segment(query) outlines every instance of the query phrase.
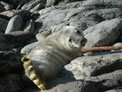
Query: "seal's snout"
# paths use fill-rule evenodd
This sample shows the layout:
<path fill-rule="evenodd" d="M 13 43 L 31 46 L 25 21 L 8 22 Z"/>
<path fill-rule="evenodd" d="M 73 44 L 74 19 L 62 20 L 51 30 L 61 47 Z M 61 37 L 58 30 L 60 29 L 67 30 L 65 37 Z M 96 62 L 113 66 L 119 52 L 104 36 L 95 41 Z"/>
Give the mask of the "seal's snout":
<path fill-rule="evenodd" d="M 82 46 L 84 46 L 86 44 L 87 40 L 86 38 L 85 38 L 81 40 Z"/>

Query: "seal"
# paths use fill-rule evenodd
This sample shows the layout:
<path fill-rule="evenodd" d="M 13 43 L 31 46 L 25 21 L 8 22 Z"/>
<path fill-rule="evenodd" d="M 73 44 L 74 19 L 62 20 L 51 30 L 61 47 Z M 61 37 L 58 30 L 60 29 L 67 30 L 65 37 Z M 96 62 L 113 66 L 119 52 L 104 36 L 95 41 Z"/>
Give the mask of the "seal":
<path fill-rule="evenodd" d="M 45 40 L 44 40 L 34 48 L 33 48 L 29 54 L 24 57 L 23 57 L 21 61 L 22 61 L 25 69 L 25 73 L 27 77 L 31 80 L 41 89 L 45 89 L 45 81 L 56 77 L 59 72 L 60 72 L 64 65 L 68 64 L 72 60 L 81 55 L 81 48 L 85 45 L 86 41 L 87 41 L 82 32 L 79 31 L 81 30 L 76 27 L 72 26 L 66 26 L 61 29 L 61 30 L 50 35 L 45 38 Z"/>

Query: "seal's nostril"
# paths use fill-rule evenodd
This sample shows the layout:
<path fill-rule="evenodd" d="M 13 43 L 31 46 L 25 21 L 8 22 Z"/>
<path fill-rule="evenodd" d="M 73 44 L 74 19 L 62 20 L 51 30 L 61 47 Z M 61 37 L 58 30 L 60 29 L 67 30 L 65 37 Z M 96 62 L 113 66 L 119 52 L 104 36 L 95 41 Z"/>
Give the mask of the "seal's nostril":
<path fill-rule="evenodd" d="M 85 38 L 81 40 L 82 46 L 84 46 L 86 44 L 87 40 L 86 38 Z"/>
<path fill-rule="evenodd" d="M 81 41 L 85 43 L 87 42 L 87 39 L 85 38 Z"/>

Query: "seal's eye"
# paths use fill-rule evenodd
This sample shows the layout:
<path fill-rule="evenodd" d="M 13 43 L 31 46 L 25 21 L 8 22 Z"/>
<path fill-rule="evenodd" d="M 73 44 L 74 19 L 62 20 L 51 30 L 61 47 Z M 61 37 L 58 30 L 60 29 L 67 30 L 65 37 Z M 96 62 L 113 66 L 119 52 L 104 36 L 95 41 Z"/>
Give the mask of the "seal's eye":
<path fill-rule="evenodd" d="M 69 38 L 69 42 L 73 41 L 71 40 L 73 39 Z"/>
<path fill-rule="evenodd" d="M 75 32 L 78 34 L 81 34 L 80 31 L 76 30 Z"/>

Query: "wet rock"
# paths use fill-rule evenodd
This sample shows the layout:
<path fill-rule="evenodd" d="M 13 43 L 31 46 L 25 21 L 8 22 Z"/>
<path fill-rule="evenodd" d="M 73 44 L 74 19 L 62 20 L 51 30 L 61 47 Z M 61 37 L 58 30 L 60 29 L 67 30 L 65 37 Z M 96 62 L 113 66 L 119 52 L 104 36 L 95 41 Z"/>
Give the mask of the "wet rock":
<path fill-rule="evenodd" d="M 23 87 L 23 86 L 20 76 L 16 74 L 9 74 L 11 75 L 7 75 L 3 77 L 0 77 L 0 91 L 3 92 L 16 92 L 20 91 Z"/>
<path fill-rule="evenodd" d="M 32 43 L 35 38 L 36 40 L 35 35 L 35 34 L 31 32 L 17 31 L 13 31 L 15 32 L 11 32 L 5 35 L 5 36 L 9 38 L 10 37 L 12 38 L 8 40 L 14 43 L 13 44 L 14 46 L 12 47 L 21 47 L 26 45 L 30 43 L 31 41 Z"/>
<path fill-rule="evenodd" d="M 8 20 L 1 18 L 0 19 L 0 31 L 4 33 L 6 28 L 8 24 Z"/>
<path fill-rule="evenodd" d="M 20 91 L 23 87 L 23 85 L 20 75 L 22 72 L 23 71 L 22 64 L 20 61 L 20 59 L 22 56 L 18 53 L 12 52 L 14 51 L 0 51 L 0 92 L 16 92 Z"/>
<path fill-rule="evenodd" d="M 0 51 L 6 51 L 12 49 L 12 42 L 9 40 L 13 37 L 6 37 L 5 34 L 0 34 Z"/>
<path fill-rule="evenodd" d="M 111 45 L 114 41 L 116 41 L 120 34 L 121 26 L 122 28 L 122 23 L 121 19 L 117 18 L 115 19 L 104 21 L 94 26 L 90 27 L 84 31 L 85 36 L 87 39 L 88 40 L 85 46 L 86 48 L 90 47 L 101 46 Z"/>
<path fill-rule="evenodd" d="M 13 10 L 14 14 L 14 15 L 18 15 L 22 16 L 23 19 L 26 20 L 31 18 L 31 14 L 30 11 L 26 10 Z"/>
<path fill-rule="evenodd" d="M 0 50 L 3 51 L 11 50 L 12 49 L 12 45 L 10 44 L 4 43 L 0 43 Z"/>
<path fill-rule="evenodd" d="M 2 85 L 0 85 L 0 90 L 1 92 L 5 92 L 5 91 Z"/>
<path fill-rule="evenodd" d="M 20 74 L 21 73 L 23 69 L 22 64 L 22 62 L 20 62 L 21 56 L 20 54 L 12 51 L 0 51 L 0 61 L 1 59 L 0 66 L 0 73 L 1 71 L 0 75 L 3 76 L 6 74 L 14 73 L 12 74 L 16 73 L 14 74 Z"/>
<path fill-rule="evenodd" d="M 31 42 L 32 42 L 36 39 L 34 34 L 29 32 L 19 31 L 14 31 L 16 32 L 11 32 L 7 34 L 0 34 L 0 50 L 3 51 L 12 50 L 14 48 L 21 48 L 26 45 L 30 43 Z"/>
<path fill-rule="evenodd" d="M 13 31 L 21 30 L 22 29 L 23 21 L 22 17 L 19 15 L 14 16 L 13 19 L 12 17 L 8 23 L 8 25 L 5 31 L 5 35 L 6 34 Z"/>

